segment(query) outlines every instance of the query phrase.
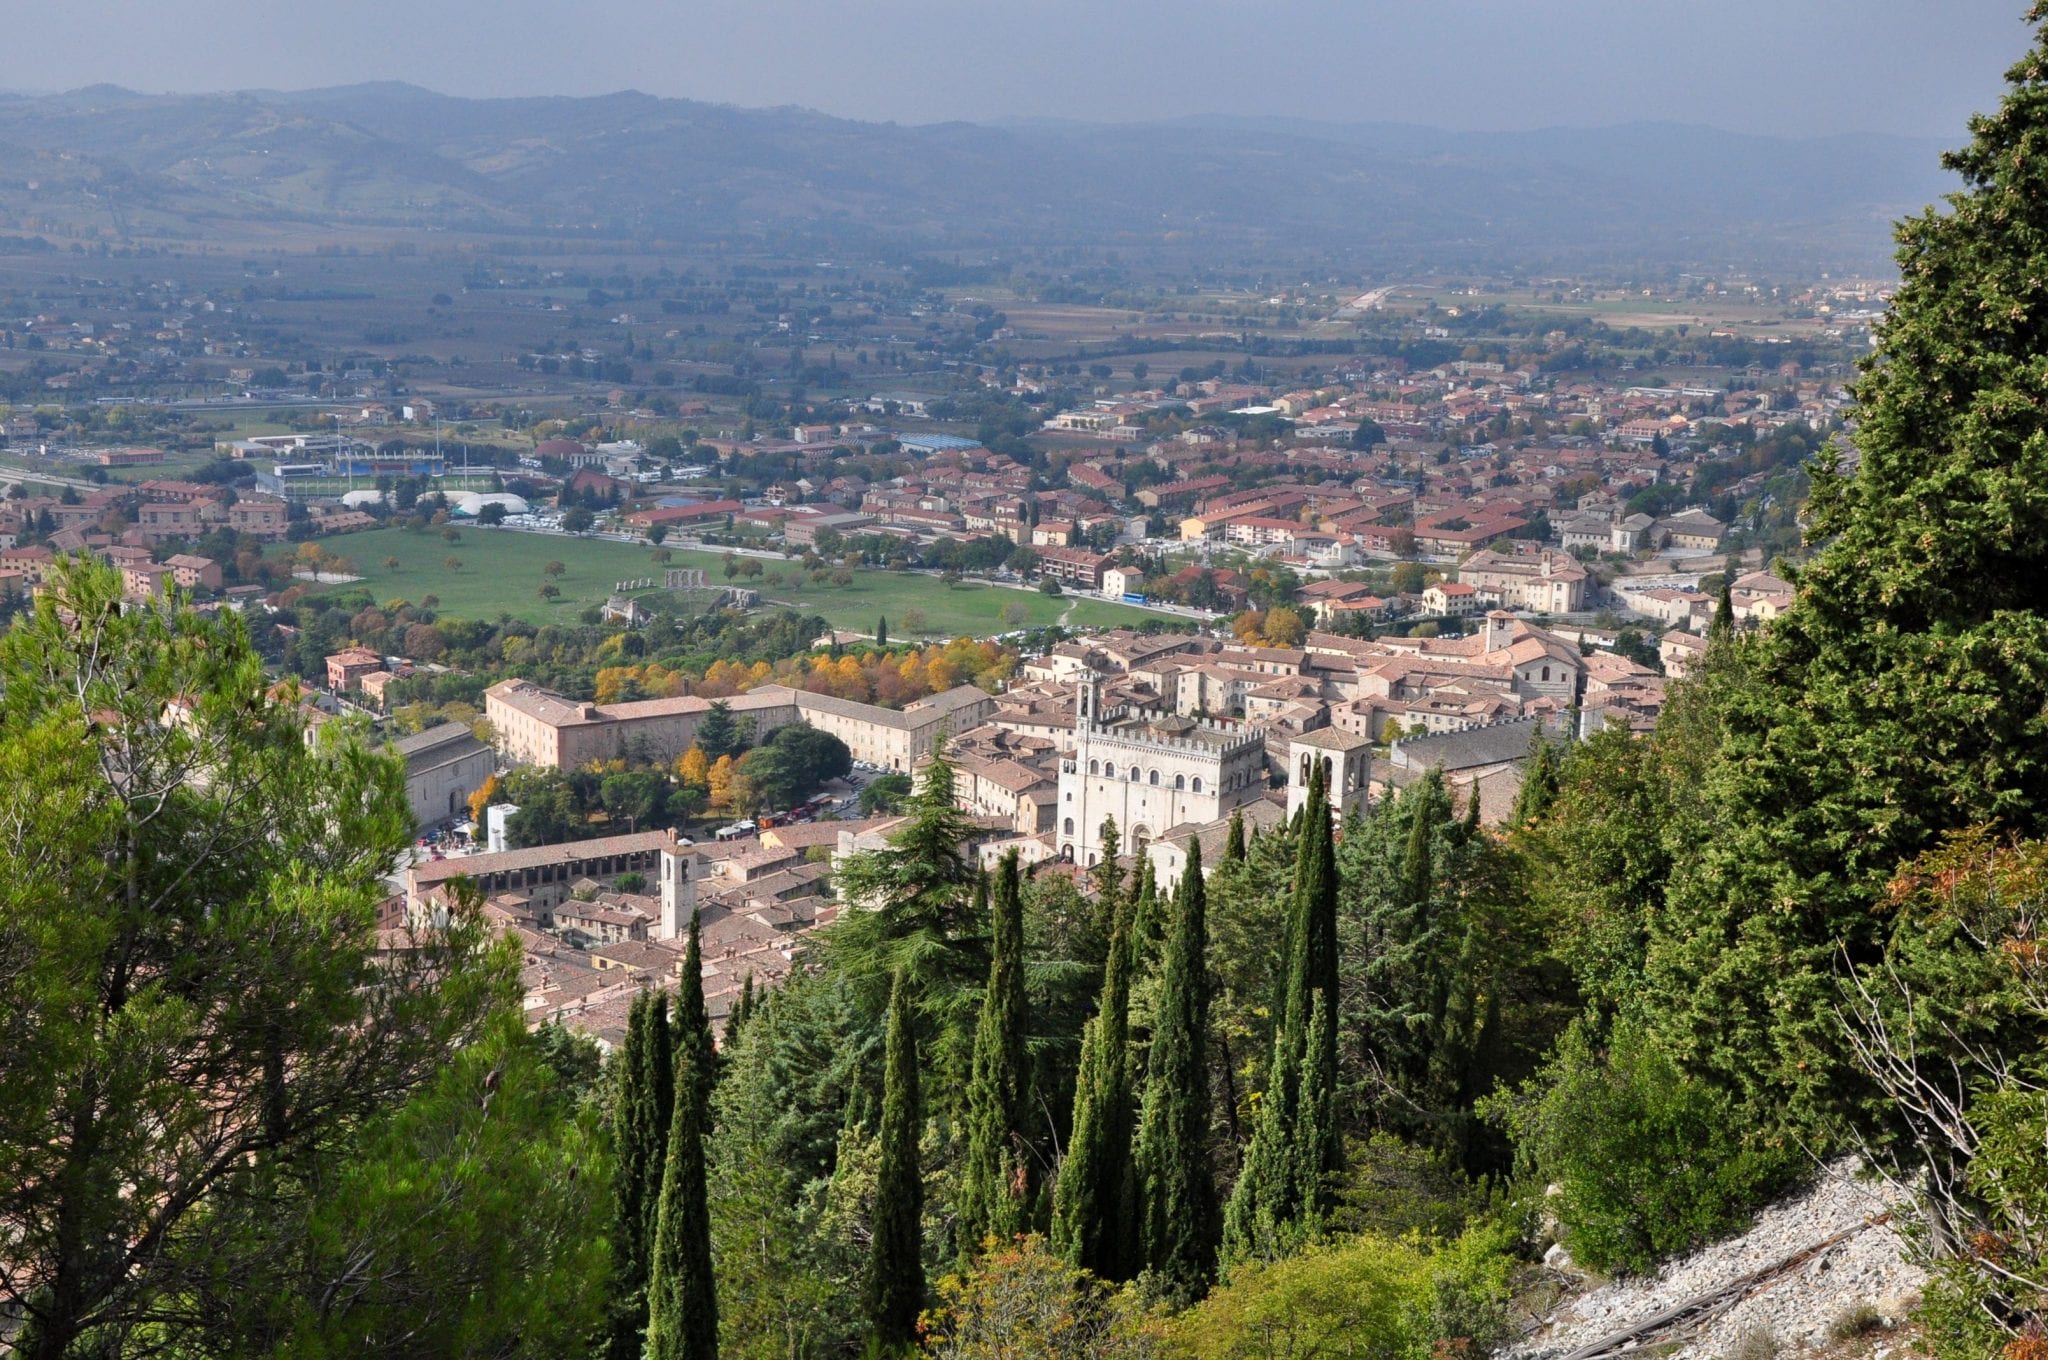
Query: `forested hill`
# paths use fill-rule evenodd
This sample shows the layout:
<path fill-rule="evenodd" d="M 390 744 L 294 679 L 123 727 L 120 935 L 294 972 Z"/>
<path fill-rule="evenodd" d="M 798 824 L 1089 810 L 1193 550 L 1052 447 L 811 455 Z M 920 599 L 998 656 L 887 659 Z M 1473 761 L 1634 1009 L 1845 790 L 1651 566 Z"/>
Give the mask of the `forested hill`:
<path fill-rule="evenodd" d="M 797 108 L 745 109 L 626 92 L 602 96 L 463 99 L 387 82 L 304 92 L 147 96 L 105 85 L 53 96 L 0 98 L 0 228 L 55 237 L 241 239 L 269 230 L 352 226 L 698 241 L 771 242 L 820 249 L 1075 245 L 1168 250 L 1174 260 L 1240 264 L 1323 256 L 1386 269 L 1490 264 L 1517 270 L 1613 263 L 1882 267 L 1891 221 L 1950 189 L 1936 141 L 1878 137 L 1777 140 L 1667 124 L 1481 135 L 1390 124 L 1343 125 L 1284 120 L 1205 120 L 1109 125 L 1073 123 L 896 125 L 848 121 Z"/>

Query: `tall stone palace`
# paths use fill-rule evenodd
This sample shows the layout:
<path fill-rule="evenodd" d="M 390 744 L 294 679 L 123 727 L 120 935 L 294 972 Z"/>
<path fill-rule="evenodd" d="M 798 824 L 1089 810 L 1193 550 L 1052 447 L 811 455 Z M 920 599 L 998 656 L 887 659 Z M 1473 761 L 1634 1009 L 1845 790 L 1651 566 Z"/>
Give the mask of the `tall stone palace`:
<path fill-rule="evenodd" d="M 1244 727 L 1124 705 L 1101 711 L 1098 678 L 1091 673 L 1079 677 L 1074 747 L 1060 765 L 1057 846 L 1060 857 L 1090 867 L 1098 862 L 1101 850 L 1100 831 L 1106 817 L 1116 820 L 1123 854 L 1139 855 L 1155 839 L 1175 827 L 1207 825 L 1225 819 L 1237 808 L 1262 797 L 1266 786 L 1264 733 Z"/>

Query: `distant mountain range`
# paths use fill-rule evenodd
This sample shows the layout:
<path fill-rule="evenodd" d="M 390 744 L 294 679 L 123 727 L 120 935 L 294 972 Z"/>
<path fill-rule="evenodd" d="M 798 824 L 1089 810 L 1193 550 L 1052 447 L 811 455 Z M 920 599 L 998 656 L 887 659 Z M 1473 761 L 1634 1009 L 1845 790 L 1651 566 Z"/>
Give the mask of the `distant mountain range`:
<path fill-rule="evenodd" d="M 1265 118 L 1207 118 L 1136 124 L 1051 123 L 902 125 L 844 120 L 797 108 L 748 109 L 643 95 L 465 99 L 386 82 L 311 91 L 151 96 L 102 85 L 58 95 L 0 97 L 0 230 L 233 241 L 333 229 L 415 230 L 909 252 L 1114 248 L 1234 266 L 1324 259 L 1386 270 L 1492 266 L 1531 271 L 1594 265 L 1878 267 L 1889 254 L 1889 222 L 1952 189 L 1935 141 L 1883 136 L 1769 139 L 1669 123 L 1479 135 L 1396 124 L 1333 124 Z"/>

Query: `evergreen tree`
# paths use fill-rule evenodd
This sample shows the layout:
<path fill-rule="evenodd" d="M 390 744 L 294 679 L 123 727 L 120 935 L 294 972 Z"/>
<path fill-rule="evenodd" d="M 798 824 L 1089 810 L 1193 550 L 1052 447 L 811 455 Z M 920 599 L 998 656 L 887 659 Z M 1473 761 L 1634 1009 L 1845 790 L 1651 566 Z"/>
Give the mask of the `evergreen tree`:
<path fill-rule="evenodd" d="M 1725 568 L 1716 607 L 1709 630 L 1709 637 L 1715 639 L 1724 638 L 1732 632 L 1734 625 L 1732 591 L 1736 573 L 1735 560 L 1730 558 Z"/>
<path fill-rule="evenodd" d="M 1014 849 L 1003 857 L 994 894 L 990 972 L 974 1040 L 972 1070 L 966 1100 L 966 1147 L 955 1206 L 959 1224 L 959 1244 L 963 1255 L 978 1254 L 986 1237 L 1005 1242 L 1031 1227 L 1033 1189 L 1027 1138 L 1029 1066 L 1025 1045 L 1026 1002 L 1023 974 L 1023 922 L 1018 854 Z"/>
<path fill-rule="evenodd" d="M 988 975 L 989 924 L 985 901 L 972 893 L 977 871 L 962 850 L 972 831 L 970 820 L 954 803 L 952 766 L 937 758 L 923 769 L 918 789 L 906 805 L 907 819 L 883 849 L 852 856 L 838 866 L 834 876 L 841 900 L 867 908 L 846 913 L 817 939 L 820 960 L 853 988 L 863 1007 L 878 1023 L 898 974 L 910 989 L 911 1000 L 938 1034 L 929 1058 L 940 1075 L 938 1104 L 949 1108 L 964 1088 L 978 1001 Z"/>
<path fill-rule="evenodd" d="M 880 616 L 876 625 L 875 640 L 878 646 L 886 647 L 888 643 L 888 633 L 886 616 Z"/>
<path fill-rule="evenodd" d="M 1335 1118 L 1338 875 L 1324 769 L 1316 764 L 1301 817 L 1277 1030 L 1267 1086 L 1243 1172 L 1233 1192 L 1225 1221 L 1228 1254 L 1271 1254 L 1314 1228 L 1329 1206 L 1330 1179 L 1340 1166 L 1340 1143 Z M 1323 1084 L 1311 1092 L 1304 1085 L 1312 1076 Z"/>
<path fill-rule="evenodd" d="M 1085 1028 L 1068 1151 L 1056 1184 L 1052 1242 L 1070 1263 L 1105 1280 L 1122 1281 L 1136 1270 L 1133 1224 L 1136 1192 L 1132 1157 L 1133 1103 L 1129 1066 L 1129 1003 L 1132 944 L 1129 927 L 1136 906 L 1126 901 L 1112 930 L 1098 1011 Z"/>
<path fill-rule="evenodd" d="M 922 1259 L 923 1184 L 918 1144 L 922 1125 L 918 1057 L 907 982 L 900 977 L 892 989 L 888 1013 L 883 1104 L 880 1129 L 881 1159 L 875 1195 L 870 1251 L 863 1279 L 863 1301 L 872 1339 L 884 1350 L 907 1349 L 915 1344 L 917 1320 L 924 1302 L 925 1282 Z"/>
<path fill-rule="evenodd" d="M 1540 820 L 1548 811 L 1558 791 L 1560 776 L 1559 762 L 1553 744 L 1546 738 L 1539 721 L 1533 733 L 1514 812 L 1514 823 L 1524 828 Z"/>
<path fill-rule="evenodd" d="M 718 1352 L 717 1298 L 711 1253 L 710 1216 L 706 1178 L 706 1142 L 709 1136 L 716 1056 L 702 989 L 699 926 L 693 913 L 676 1005 L 676 1065 L 674 1102 L 648 1288 L 646 1360 L 715 1360 Z"/>
<path fill-rule="evenodd" d="M 1121 869 L 1118 862 L 1121 851 L 1120 835 L 1114 817 L 1105 817 L 1100 829 L 1101 858 L 1090 872 L 1094 892 L 1092 930 L 1096 939 L 1105 945 L 1116 921 L 1124 889 Z"/>
<path fill-rule="evenodd" d="M 1244 861 L 1246 854 L 1245 832 L 1241 810 L 1234 810 L 1231 815 L 1226 843 L 1223 854 L 1224 861 L 1228 863 L 1240 863 Z"/>
<path fill-rule="evenodd" d="M 699 722 L 695 734 L 695 744 L 712 762 L 724 756 L 737 757 L 746 747 L 747 743 L 729 705 L 723 699 L 714 701 Z"/>
<path fill-rule="evenodd" d="M 1157 1294 L 1184 1304 L 1200 1297 L 1214 1278 L 1220 1229 L 1210 1145 L 1211 1112 L 1207 1055 L 1208 1008 L 1206 898 L 1198 843 L 1192 842 L 1177 892 L 1149 1061 L 1143 1114 L 1136 1152 L 1143 1197 L 1141 1208 L 1145 1262 Z"/>
<path fill-rule="evenodd" d="M 2036 151 L 2048 133 L 2048 6 L 2035 5 L 2036 47 L 2008 74 L 2012 85 L 1996 112 L 1972 119 L 1972 143 L 1944 160 L 1963 182 L 1947 210 L 1908 218 L 1898 231 L 1901 284 L 1853 391 L 1858 404 L 1853 475 L 1824 462 L 1813 469 L 1806 530 L 1819 551 L 1793 575 L 1794 603 L 1757 638 L 1740 640 L 1742 680 L 1716 690 L 1722 737 L 1702 787 L 1713 821 L 1673 831 L 1686 845 L 1649 945 L 1651 993 L 1670 1008 L 1657 1030 L 1681 1064 L 1739 1090 L 1755 1114 L 1814 1127 L 1840 1115 L 1852 1097 L 1835 1010 L 1840 967 L 1878 961 L 1896 908 L 1885 894 L 1899 864 L 1959 829 L 1988 824 L 2002 835 L 2041 837 L 2048 825 L 2048 609 L 2048 408 L 2039 399 L 2048 337 L 2048 159 Z"/>
<path fill-rule="evenodd" d="M 1149 855 L 1140 858 L 1133 900 L 1131 938 L 1136 973 L 1145 974 L 1158 959 L 1164 939 L 1164 913 L 1161 909 L 1155 873 Z"/>
<path fill-rule="evenodd" d="M 728 1052 L 734 1047 L 744 1026 L 752 1017 L 758 1003 L 754 974 L 750 972 L 744 977 L 742 992 L 729 1013 L 723 1038 L 723 1049 Z"/>
<path fill-rule="evenodd" d="M 658 1030 L 666 1058 L 665 996 L 655 991 L 638 995 L 630 1007 L 626 1040 L 617 1061 L 613 1123 L 616 1151 L 614 1189 L 612 1305 L 605 1353 L 614 1360 L 638 1360 L 643 1346 L 648 1304 L 647 1286 L 655 1218 L 659 1204 L 668 1129 L 659 1117 L 660 1103 L 652 1076 L 662 1070 L 661 1092 L 670 1090 L 671 1077 L 650 1056 Z"/>

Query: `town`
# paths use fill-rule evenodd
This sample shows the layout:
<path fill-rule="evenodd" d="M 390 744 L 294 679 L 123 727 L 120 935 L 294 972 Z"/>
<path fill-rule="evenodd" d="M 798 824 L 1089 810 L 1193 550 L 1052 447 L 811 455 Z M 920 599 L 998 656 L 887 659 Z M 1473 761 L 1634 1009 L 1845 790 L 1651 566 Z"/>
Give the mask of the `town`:
<path fill-rule="evenodd" d="M 2040 947 L 2048 869 L 2048 409 L 2043 404 L 2048 5 L 2025 57 L 1933 98 L 2013 36 L 1958 11 L 1730 12 L 1710 24 L 1565 7 L 1465 23 L 1421 7 L 1274 16 L 866 7 L 634 13 L 629 43 L 595 11 L 451 24 L 435 0 L 390 25 L 205 25 L 205 61 L 175 25 L 25 14 L 16 54 L 38 83 L 0 94 L 0 1161 L 0 1355 L 726 1360 L 1891 1360 L 2047 1360 L 2048 970 Z M 153 71 L 354 72 L 327 88 L 143 93 L 114 84 L 140 33 Z M 404 83 L 426 55 L 462 95 Z M 1301 74 L 1257 80 L 1253 40 Z"/>

